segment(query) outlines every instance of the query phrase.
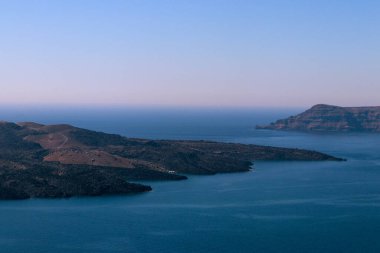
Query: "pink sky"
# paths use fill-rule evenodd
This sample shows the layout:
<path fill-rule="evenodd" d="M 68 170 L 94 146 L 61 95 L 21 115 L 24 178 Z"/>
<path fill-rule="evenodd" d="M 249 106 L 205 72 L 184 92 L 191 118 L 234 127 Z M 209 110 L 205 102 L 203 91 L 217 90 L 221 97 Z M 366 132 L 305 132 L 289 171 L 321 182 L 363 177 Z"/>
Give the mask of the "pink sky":
<path fill-rule="evenodd" d="M 380 20 L 378 12 L 380 4 L 367 2 L 361 4 L 347 3 L 344 7 L 327 1 L 286 3 L 282 1 L 241 1 L 221 1 L 218 6 L 206 1 L 176 2 L 168 1 L 139 3 L 135 1 L 113 1 L 109 3 L 101 1 L 37 1 L 32 4 L 24 0 L 22 5 L 12 1 L 0 2 L 0 81 L 1 85 L 0 100 L 2 104 L 67 104 L 229 106 L 267 107 L 280 106 L 306 106 L 321 103 L 349 106 L 368 105 L 379 105 L 380 83 Z"/>

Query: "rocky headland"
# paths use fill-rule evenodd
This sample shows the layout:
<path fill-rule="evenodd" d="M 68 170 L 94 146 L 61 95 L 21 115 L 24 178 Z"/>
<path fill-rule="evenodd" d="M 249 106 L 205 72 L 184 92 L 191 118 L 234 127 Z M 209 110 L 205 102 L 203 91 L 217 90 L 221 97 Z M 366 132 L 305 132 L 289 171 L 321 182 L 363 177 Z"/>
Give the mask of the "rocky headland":
<path fill-rule="evenodd" d="M 340 132 L 347 132 L 351 131 L 360 132 L 380 132 L 380 106 L 374 107 L 343 107 L 320 104 L 314 106 L 303 113 L 284 119 L 279 120 L 266 126 L 257 126 L 258 129 L 285 130 L 310 131 L 329 132 L 333 131 Z"/>
<path fill-rule="evenodd" d="M 129 138 L 114 134 L 109 134 L 78 128 L 68 125 L 45 125 L 28 122 L 20 123 L 0 122 L 0 199 L 51 198 L 77 196 L 91 196 L 111 194 L 124 194 L 150 191 L 152 187 L 130 182 L 141 180 L 182 180 L 187 178 L 180 174 L 209 174 L 246 171 L 250 170 L 253 160 L 341 161 L 342 159 L 314 151 L 273 147 L 204 141 L 183 141 L 153 140 Z"/>

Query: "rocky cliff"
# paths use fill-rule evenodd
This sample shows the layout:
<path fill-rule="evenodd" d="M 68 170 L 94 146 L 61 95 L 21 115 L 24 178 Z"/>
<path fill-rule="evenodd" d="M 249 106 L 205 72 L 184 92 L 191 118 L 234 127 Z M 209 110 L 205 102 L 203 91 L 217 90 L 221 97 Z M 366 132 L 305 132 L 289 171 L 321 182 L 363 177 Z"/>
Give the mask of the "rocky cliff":
<path fill-rule="evenodd" d="M 343 107 L 319 104 L 314 106 L 301 114 L 284 119 L 279 120 L 267 126 L 257 126 L 258 129 L 289 130 L 312 131 L 350 131 L 373 132 L 380 132 L 380 107 Z"/>

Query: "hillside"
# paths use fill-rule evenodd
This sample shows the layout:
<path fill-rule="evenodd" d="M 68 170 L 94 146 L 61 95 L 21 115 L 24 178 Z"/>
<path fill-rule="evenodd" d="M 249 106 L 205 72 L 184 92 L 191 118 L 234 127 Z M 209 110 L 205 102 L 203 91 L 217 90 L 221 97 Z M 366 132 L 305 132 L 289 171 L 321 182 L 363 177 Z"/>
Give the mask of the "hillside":
<path fill-rule="evenodd" d="M 314 131 L 339 131 L 346 132 L 350 131 L 365 132 L 380 132 L 380 107 L 341 107 L 321 104 L 314 106 L 308 110 L 300 114 L 284 119 L 279 120 L 266 126 L 257 126 L 258 129 L 287 130 Z"/>
<path fill-rule="evenodd" d="M 127 181 L 146 180 L 181 180 L 187 178 L 181 173 L 192 174 L 210 174 L 230 172 L 248 171 L 251 167 L 254 160 L 308 160 L 312 161 L 333 160 L 342 160 L 328 155 L 313 151 L 249 145 L 200 141 L 180 141 L 152 140 L 128 138 L 119 135 L 102 133 L 74 127 L 69 125 L 43 125 L 35 123 L 18 123 L 0 122 L 0 199 L 18 199 L 34 197 L 65 197 L 83 195 L 122 194 L 149 191 L 151 187 Z"/>

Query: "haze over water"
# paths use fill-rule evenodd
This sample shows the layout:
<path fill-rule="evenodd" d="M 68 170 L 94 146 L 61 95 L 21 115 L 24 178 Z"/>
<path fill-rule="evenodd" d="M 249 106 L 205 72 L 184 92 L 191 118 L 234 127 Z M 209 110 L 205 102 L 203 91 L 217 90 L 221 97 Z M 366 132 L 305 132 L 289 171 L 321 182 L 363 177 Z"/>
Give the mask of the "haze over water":
<path fill-rule="evenodd" d="M 256 162 L 252 172 L 209 176 L 190 176 L 189 180 L 176 182 L 145 182 L 155 189 L 149 193 L 127 196 L 80 198 L 53 200 L 0 201 L 0 252 L 20 253 L 69 252 L 99 253 L 120 252 L 258 252 L 380 252 L 378 237 L 380 230 L 380 136 L 373 134 L 311 134 L 292 132 L 278 132 L 253 129 L 256 124 L 262 124 L 298 111 L 248 110 L 221 111 L 132 109 L 102 110 L 69 109 L 52 112 L 44 110 L 18 110 L 1 112 L 1 118 L 14 121 L 34 120 L 46 123 L 64 122 L 91 129 L 117 133 L 133 137 L 145 137 L 161 139 L 204 139 L 313 149 L 349 159 L 347 162 Z"/>

